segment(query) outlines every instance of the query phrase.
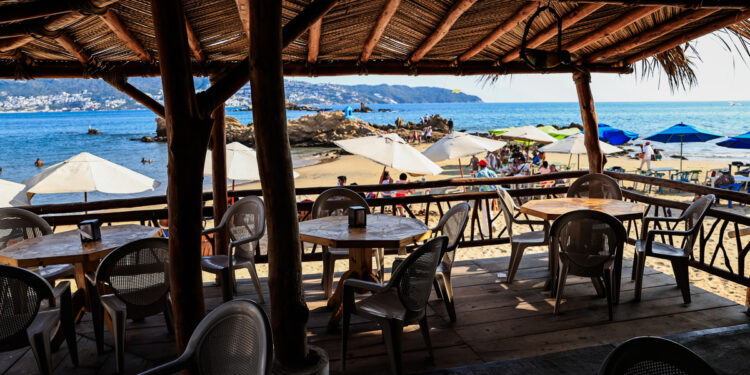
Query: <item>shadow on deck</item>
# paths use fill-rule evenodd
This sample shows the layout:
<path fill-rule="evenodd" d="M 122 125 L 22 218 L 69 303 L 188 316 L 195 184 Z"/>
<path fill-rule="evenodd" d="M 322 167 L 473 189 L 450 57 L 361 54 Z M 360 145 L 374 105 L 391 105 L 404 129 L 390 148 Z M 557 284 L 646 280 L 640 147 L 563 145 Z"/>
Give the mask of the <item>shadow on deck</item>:
<path fill-rule="evenodd" d="M 451 326 L 441 300 L 432 295 L 428 312 L 436 360 L 434 364 L 428 362 L 424 344 L 416 326 L 407 327 L 404 336 L 404 367 L 407 372 L 418 372 L 542 355 L 595 346 L 611 349 L 610 345 L 636 336 L 649 335 L 662 336 L 721 327 L 750 323 L 750 318 L 739 304 L 692 286 L 692 304 L 685 305 L 673 277 L 648 268 L 645 275 L 642 302 L 633 301 L 633 282 L 629 281 L 630 261 L 625 260 L 620 304 L 615 307 L 614 322 L 607 321 L 606 299 L 596 297 L 590 279 L 569 276 L 560 316 L 551 315 L 554 302 L 542 289 L 547 273 L 546 254 L 529 254 L 524 257 L 514 283 L 509 285 L 499 280 L 496 273 L 507 271 L 508 258 L 499 258 L 459 261 L 454 266 L 453 276 L 458 322 Z M 174 358 L 176 354 L 171 336 L 167 333 L 162 316 L 155 316 L 140 322 L 128 322 L 126 341 L 126 373 L 137 373 Z M 341 331 L 328 332 L 326 328 L 330 313 L 325 306 L 319 274 L 304 276 L 304 284 L 310 315 L 308 326 L 310 344 L 322 347 L 330 356 L 332 373 L 341 373 Z M 390 372 L 381 333 L 376 325 L 353 318 L 347 372 L 373 374 Z M 54 354 L 55 374 L 109 374 L 114 372 L 114 354 L 112 350 L 112 336 L 105 330 L 106 352 L 100 356 L 96 353 L 91 322 L 88 314 L 78 326 L 80 367 L 73 368 L 64 347 Z M 0 374 L 24 374 L 37 372 L 33 355 L 28 348 L 2 354 L 0 361 Z M 220 289 L 208 283 L 205 289 L 208 309 L 221 304 Z M 254 289 L 248 279 L 238 285 L 240 298 L 254 298 Z"/>

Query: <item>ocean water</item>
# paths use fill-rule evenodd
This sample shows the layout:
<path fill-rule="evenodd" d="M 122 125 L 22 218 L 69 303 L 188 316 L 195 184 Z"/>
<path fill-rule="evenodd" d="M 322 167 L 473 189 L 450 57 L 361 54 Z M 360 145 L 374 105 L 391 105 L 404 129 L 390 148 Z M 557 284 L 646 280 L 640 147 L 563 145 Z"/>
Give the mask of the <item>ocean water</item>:
<path fill-rule="evenodd" d="M 167 149 L 164 143 L 145 143 L 129 139 L 155 134 L 155 116 L 148 110 L 131 111 L 32 113 L 0 113 L 0 179 L 20 182 L 38 173 L 40 169 L 33 165 L 38 157 L 48 166 L 66 159 L 82 151 L 87 151 L 151 177 L 164 183 L 156 191 L 133 195 L 163 194 L 166 186 Z M 572 122 L 581 123 L 578 103 L 458 103 L 370 105 L 373 109 L 388 108 L 393 112 L 357 113 L 357 117 L 369 122 L 380 124 L 394 123 L 397 118 L 417 122 L 424 115 L 437 114 L 454 120 L 455 128 L 484 132 L 491 129 L 524 125 L 549 124 L 566 125 Z M 750 130 L 750 102 L 739 102 L 733 107 L 727 102 L 667 102 L 627 103 L 603 102 L 595 104 L 599 121 L 623 129 L 634 131 L 645 137 L 679 122 L 694 125 L 725 136 L 741 134 Z M 689 159 L 718 158 L 750 162 L 750 151 L 724 148 L 715 145 L 715 142 L 685 144 L 684 151 Z M 34 196 L 32 203 L 37 204 L 82 201 L 82 194 L 50 194 Z M 655 143 L 656 148 L 664 149 L 666 155 L 679 153 L 679 144 L 667 144 Z M 227 114 L 238 118 L 244 124 L 252 121 L 252 113 L 229 111 Z M 91 193 L 88 200 L 122 198 L 128 196 Z M 297 165 L 305 164 L 307 149 L 294 150 Z M 287 118 L 297 118 L 310 112 L 288 111 Z M 104 134 L 93 136 L 85 134 L 90 125 Z M 153 160 L 151 164 L 141 164 L 143 157 Z M 332 105 L 333 109 L 344 109 L 347 105 Z M 210 186 L 210 177 L 206 177 L 206 187 Z"/>

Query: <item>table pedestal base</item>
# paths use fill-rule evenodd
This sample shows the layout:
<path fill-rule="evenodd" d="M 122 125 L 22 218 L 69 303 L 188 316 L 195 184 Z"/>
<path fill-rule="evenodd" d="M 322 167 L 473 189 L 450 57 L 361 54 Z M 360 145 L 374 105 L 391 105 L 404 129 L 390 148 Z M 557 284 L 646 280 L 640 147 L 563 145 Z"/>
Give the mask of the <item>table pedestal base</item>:
<path fill-rule="evenodd" d="M 329 299 L 327 305 L 328 308 L 334 310 L 328 324 L 328 330 L 335 330 L 339 323 L 342 318 L 343 310 L 343 305 L 342 301 L 343 295 L 343 284 L 346 279 L 353 278 L 371 282 L 379 282 L 379 279 L 372 269 L 372 263 L 373 249 L 369 248 L 353 248 L 349 250 L 349 270 L 344 273 L 340 279 L 334 293 Z"/>

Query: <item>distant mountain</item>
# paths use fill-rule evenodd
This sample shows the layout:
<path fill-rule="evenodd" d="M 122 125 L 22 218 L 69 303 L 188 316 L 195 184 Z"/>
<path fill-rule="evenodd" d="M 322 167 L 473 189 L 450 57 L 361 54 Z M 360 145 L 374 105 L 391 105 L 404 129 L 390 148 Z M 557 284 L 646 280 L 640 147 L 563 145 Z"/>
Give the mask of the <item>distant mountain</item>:
<path fill-rule="evenodd" d="M 131 109 L 142 107 L 124 94 L 99 79 L 39 79 L 27 81 L 0 80 L 0 111 L 60 111 Z M 299 104 L 315 105 L 348 104 L 356 105 L 362 102 L 370 104 L 471 102 L 482 102 L 479 97 L 437 87 L 412 87 L 401 85 L 352 85 L 318 84 L 286 79 L 285 86 L 287 99 Z M 129 82 L 157 100 L 162 102 L 163 96 L 160 78 L 131 78 Z M 230 107 L 251 105 L 250 88 L 246 85 L 226 103 Z M 196 90 L 202 91 L 210 86 L 209 78 L 194 78 Z"/>

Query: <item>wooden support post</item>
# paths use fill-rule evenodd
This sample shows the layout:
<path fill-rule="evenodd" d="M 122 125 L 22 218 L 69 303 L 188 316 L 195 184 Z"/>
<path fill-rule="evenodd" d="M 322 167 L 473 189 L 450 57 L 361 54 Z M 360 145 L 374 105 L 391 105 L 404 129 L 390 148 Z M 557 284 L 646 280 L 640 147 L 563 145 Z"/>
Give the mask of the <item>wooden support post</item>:
<path fill-rule="evenodd" d="M 281 368 L 304 368 L 308 359 L 308 352 L 306 327 L 309 313 L 304 297 L 302 281 L 300 240 L 290 146 L 287 131 L 282 58 L 282 5 L 279 1 L 250 0 L 250 47 L 249 51 L 250 77 L 254 127 L 259 170 L 266 214 L 269 268 L 268 282 L 271 305 L 271 323 L 273 331 L 275 360 Z M 311 6 L 325 2 L 316 0 Z"/>
<path fill-rule="evenodd" d="M 590 87 L 591 77 L 589 71 L 578 71 L 573 74 L 573 78 L 575 82 L 576 86 L 585 135 L 584 142 L 587 150 L 587 154 L 589 162 L 589 173 L 602 173 L 603 169 L 603 158 L 599 143 L 598 132 L 598 122 L 593 98 Z"/>
<path fill-rule="evenodd" d="M 211 135 L 212 141 L 212 172 L 213 204 L 214 226 L 218 226 L 221 220 L 228 208 L 227 185 L 226 146 L 225 117 L 225 107 L 222 103 L 212 112 L 213 124 Z M 214 252 L 218 255 L 228 255 L 229 233 L 225 230 L 214 233 Z"/>
<path fill-rule="evenodd" d="M 194 329 L 205 315 L 201 265 L 202 200 L 203 169 L 212 121 L 209 116 L 200 111 L 194 88 L 190 59 L 191 52 L 188 46 L 182 2 L 178 0 L 151 0 L 151 7 L 159 56 L 165 105 L 168 145 L 168 185 L 167 190 L 169 230 L 169 257 L 171 293 L 173 304 L 175 332 L 178 353 L 183 351 Z"/>

